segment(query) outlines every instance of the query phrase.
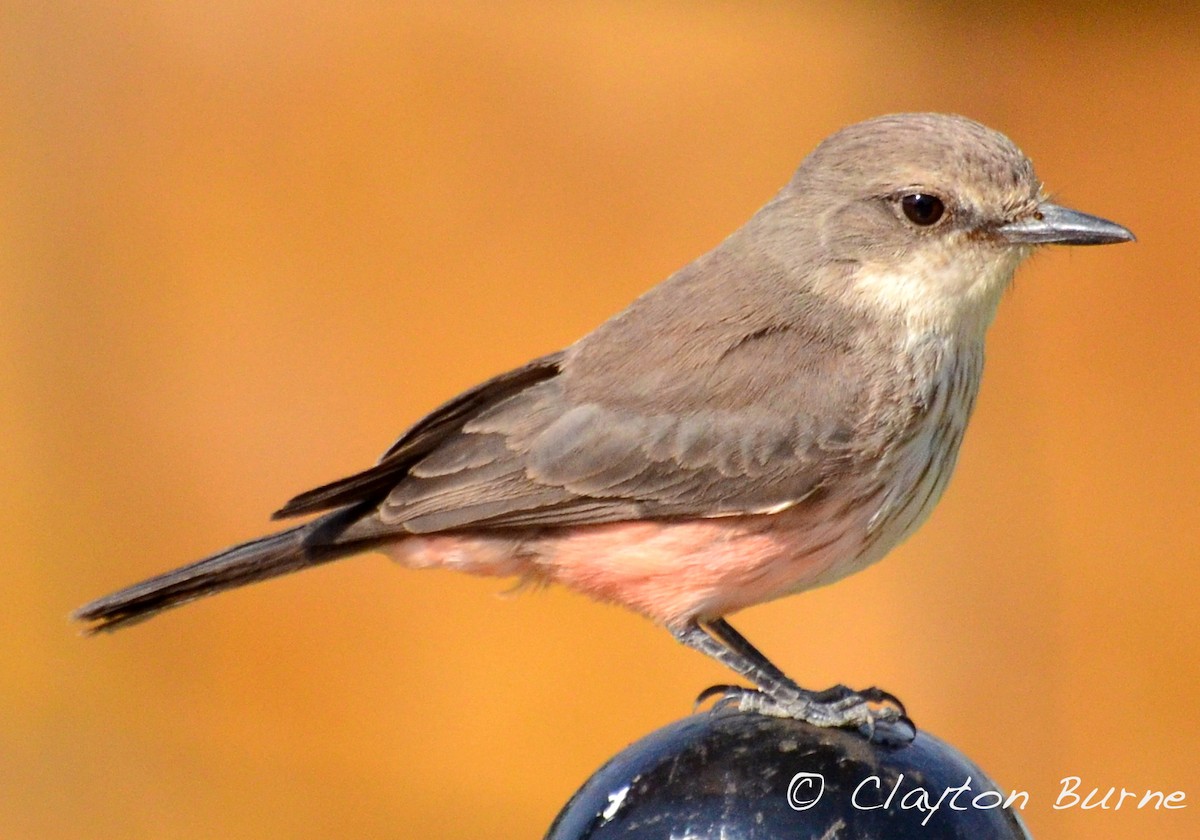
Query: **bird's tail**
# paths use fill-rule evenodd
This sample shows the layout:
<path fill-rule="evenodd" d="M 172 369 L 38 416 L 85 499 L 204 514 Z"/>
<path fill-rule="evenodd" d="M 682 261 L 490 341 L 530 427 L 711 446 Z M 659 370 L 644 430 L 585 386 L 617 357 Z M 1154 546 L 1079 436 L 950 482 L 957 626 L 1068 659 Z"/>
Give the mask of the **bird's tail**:
<path fill-rule="evenodd" d="M 328 516 L 309 523 L 234 546 L 191 564 L 146 580 L 95 600 L 78 609 L 72 617 L 77 620 L 90 623 L 87 633 L 112 630 L 149 618 L 161 611 L 202 597 L 320 564 L 363 550 L 363 544 L 342 544 L 316 539 L 334 517 Z"/>

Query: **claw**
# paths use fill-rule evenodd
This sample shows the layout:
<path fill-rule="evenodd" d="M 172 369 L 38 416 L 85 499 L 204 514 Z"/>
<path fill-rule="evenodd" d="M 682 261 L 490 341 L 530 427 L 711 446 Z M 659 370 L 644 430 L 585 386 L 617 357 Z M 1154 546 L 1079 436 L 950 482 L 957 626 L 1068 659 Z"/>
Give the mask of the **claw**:
<path fill-rule="evenodd" d="M 907 744 L 916 737 L 916 726 L 907 715 L 901 702 L 889 693 L 873 687 L 857 692 L 840 685 L 818 692 L 803 692 L 797 696 L 779 698 L 760 690 L 736 685 L 714 685 L 701 692 L 696 701 L 696 708 L 714 697 L 718 698 L 710 710 L 713 714 L 731 709 L 779 717 L 793 718 L 821 727 L 839 727 L 856 729 L 870 741 L 893 746 Z"/>
<path fill-rule="evenodd" d="M 893 694 L 873 686 L 858 692 L 860 695 L 870 702 L 878 704 L 885 704 L 893 706 L 900 712 L 901 716 L 907 716 L 906 708 L 903 702 Z"/>
<path fill-rule="evenodd" d="M 693 712 L 697 711 L 703 704 L 713 697 L 720 696 L 721 698 L 714 706 L 714 710 L 721 705 L 723 701 L 736 692 L 749 690 L 741 686 L 729 684 L 719 684 L 710 686 L 701 692 L 696 698 L 693 705 Z"/>

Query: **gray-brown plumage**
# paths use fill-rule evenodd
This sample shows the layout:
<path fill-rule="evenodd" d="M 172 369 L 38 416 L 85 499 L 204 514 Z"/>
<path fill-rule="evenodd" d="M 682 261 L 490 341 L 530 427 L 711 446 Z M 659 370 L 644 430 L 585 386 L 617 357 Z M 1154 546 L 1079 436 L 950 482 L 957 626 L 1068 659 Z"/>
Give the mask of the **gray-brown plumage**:
<path fill-rule="evenodd" d="M 728 626 L 721 616 L 743 606 L 837 579 L 880 558 L 926 517 L 948 480 L 978 386 L 986 329 L 1018 263 L 1039 243 L 1098 244 L 1132 239 L 1119 225 L 1049 204 L 1028 160 L 1006 137 L 961 117 L 910 113 L 880 118 L 843 129 L 818 146 L 780 193 L 739 230 L 575 344 L 470 390 L 420 421 L 366 471 L 298 496 L 276 515 L 324 514 L 307 524 L 233 549 L 93 602 L 76 614 L 97 629 L 112 628 L 196 597 L 378 546 L 414 567 L 437 565 L 489 574 L 519 574 L 561 583 L 637 610 L 667 625 L 680 640 L 720 659 L 764 689 L 773 706 L 824 724 L 873 722 L 861 695 L 818 696 L 799 689 Z"/>

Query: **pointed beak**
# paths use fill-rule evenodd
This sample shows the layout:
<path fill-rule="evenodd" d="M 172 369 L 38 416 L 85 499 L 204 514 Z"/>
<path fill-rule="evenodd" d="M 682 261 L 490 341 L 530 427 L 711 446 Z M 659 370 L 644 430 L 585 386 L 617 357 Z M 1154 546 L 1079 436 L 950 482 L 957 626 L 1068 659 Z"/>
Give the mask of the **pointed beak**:
<path fill-rule="evenodd" d="M 1107 220 L 1047 202 L 1041 202 L 1033 214 L 1023 219 L 1004 224 L 995 229 L 996 234 L 1007 243 L 1029 245 L 1054 244 L 1087 245 L 1110 244 L 1135 240 L 1134 234 L 1123 226 Z"/>

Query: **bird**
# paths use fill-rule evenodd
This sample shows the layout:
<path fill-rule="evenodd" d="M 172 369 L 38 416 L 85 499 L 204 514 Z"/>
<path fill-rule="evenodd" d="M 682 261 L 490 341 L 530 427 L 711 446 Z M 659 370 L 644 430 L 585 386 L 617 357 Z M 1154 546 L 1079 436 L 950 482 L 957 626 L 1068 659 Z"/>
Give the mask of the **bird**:
<path fill-rule="evenodd" d="M 411 427 L 369 468 L 293 497 L 273 517 L 310 519 L 94 600 L 73 614 L 91 632 L 117 629 L 194 599 L 368 551 L 381 551 L 408 568 L 437 568 L 562 586 L 639 613 L 739 675 L 750 686 L 718 686 L 719 704 L 871 733 L 879 726 L 911 724 L 899 699 L 881 689 L 803 689 L 729 624 L 727 616 L 749 607 L 834 582 L 881 559 L 925 521 L 947 486 L 979 388 L 986 332 L 1019 264 L 1041 245 L 1107 245 L 1136 239 L 1122 225 L 1051 202 L 1030 161 L 1008 137 L 964 116 L 903 112 L 846 126 L 819 143 L 776 196 L 716 247 L 680 269 L 575 343 L 488 380 L 445 402 Z"/>

